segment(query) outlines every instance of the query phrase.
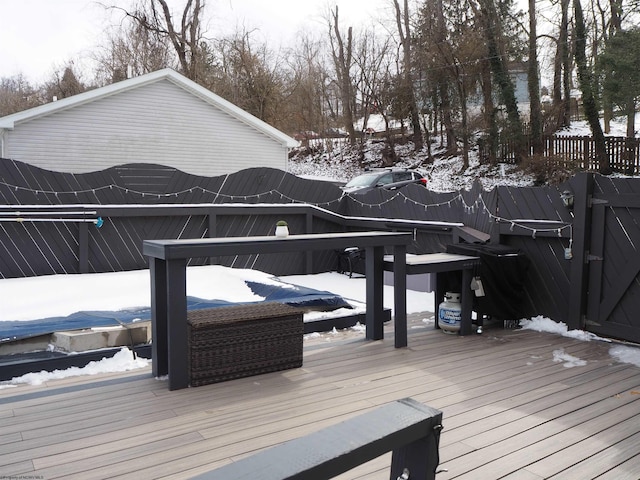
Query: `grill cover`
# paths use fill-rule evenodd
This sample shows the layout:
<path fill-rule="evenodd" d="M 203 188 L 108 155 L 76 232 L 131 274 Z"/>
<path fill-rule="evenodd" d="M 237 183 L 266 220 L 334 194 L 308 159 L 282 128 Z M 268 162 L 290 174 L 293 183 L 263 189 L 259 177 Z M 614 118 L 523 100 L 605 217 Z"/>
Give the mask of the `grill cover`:
<path fill-rule="evenodd" d="M 474 276 L 480 276 L 485 294 L 482 298 L 474 296 L 474 308 L 478 313 L 502 320 L 518 320 L 524 316 L 522 305 L 525 293 L 524 285 L 530 261 L 521 250 L 503 245 L 495 244 L 455 244 L 446 246 L 448 253 L 476 256 L 480 257 L 482 263 L 474 272 Z"/>

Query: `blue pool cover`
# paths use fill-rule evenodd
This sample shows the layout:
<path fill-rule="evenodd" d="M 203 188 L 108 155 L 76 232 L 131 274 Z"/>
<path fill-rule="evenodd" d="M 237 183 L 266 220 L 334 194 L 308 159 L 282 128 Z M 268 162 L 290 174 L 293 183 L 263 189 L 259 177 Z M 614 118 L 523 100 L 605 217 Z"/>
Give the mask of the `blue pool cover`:
<path fill-rule="evenodd" d="M 0 321 L 0 342 L 4 342 L 52 333 L 58 331 L 77 330 L 90 328 L 122 325 L 151 319 L 151 311 L 150 307 L 139 308 L 114 311 L 85 311 L 77 312 L 65 317 L 55 317 L 25 321 Z M 247 285 L 256 295 L 264 297 L 264 301 L 274 301 L 312 310 L 321 310 L 328 311 L 340 308 L 353 308 L 340 296 L 332 293 L 299 286 L 284 286 L 263 284 L 258 282 L 246 281 Z M 208 300 L 187 296 L 187 310 L 212 308 L 230 305 L 234 303 L 222 300 Z"/>

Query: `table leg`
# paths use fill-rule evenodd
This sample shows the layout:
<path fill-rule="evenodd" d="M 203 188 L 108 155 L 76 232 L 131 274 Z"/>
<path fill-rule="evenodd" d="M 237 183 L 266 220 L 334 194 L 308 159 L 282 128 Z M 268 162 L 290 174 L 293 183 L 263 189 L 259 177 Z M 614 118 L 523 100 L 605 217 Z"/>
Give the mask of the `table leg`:
<path fill-rule="evenodd" d="M 435 274 L 435 286 L 434 293 L 435 297 L 434 301 L 435 317 L 435 324 L 434 326 L 436 329 L 440 329 L 439 322 L 439 307 L 440 303 L 444 301 L 444 297 L 446 293 L 446 288 L 443 273 L 439 272 Z"/>
<path fill-rule="evenodd" d="M 459 333 L 461 335 L 468 335 L 472 333 L 472 291 L 470 287 L 472 276 L 472 270 L 467 268 L 462 270 L 461 301 L 461 325 Z"/>
<path fill-rule="evenodd" d="M 189 387 L 188 352 L 187 310 L 186 293 L 186 259 L 181 259 L 166 261 L 167 289 L 167 306 L 168 362 L 169 390 L 174 390 Z"/>
<path fill-rule="evenodd" d="M 383 247 L 367 247 L 365 255 L 366 273 L 366 314 L 365 318 L 366 326 L 366 339 L 371 340 L 378 340 L 383 339 L 384 335 L 383 326 L 384 309 L 383 304 L 383 261 L 384 251 Z"/>
<path fill-rule="evenodd" d="M 167 318 L 167 297 L 166 268 L 165 261 L 157 258 L 150 257 L 149 261 L 150 273 L 151 301 L 152 335 L 152 374 L 156 377 L 162 376 L 168 374 Z"/>
<path fill-rule="evenodd" d="M 394 249 L 394 324 L 395 348 L 406 347 L 408 343 L 407 338 L 407 323 L 406 300 L 406 245 L 396 245 Z"/>

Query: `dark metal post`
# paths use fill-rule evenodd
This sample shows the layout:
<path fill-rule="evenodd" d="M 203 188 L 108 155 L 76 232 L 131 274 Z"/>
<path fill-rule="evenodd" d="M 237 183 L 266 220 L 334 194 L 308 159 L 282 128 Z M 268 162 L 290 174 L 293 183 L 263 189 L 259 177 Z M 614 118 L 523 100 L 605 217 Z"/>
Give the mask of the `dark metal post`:
<path fill-rule="evenodd" d="M 155 377 L 166 375 L 168 371 L 167 309 L 167 284 L 165 261 L 158 258 L 149 257 L 151 292 L 152 341 L 152 372 Z"/>
<path fill-rule="evenodd" d="M 438 272 L 431 278 L 435 278 L 435 286 L 434 290 L 435 298 L 434 304 L 435 314 L 435 320 L 434 325 L 436 329 L 440 329 L 439 322 L 439 307 L 440 303 L 444 301 L 446 290 L 444 279 L 444 272 Z"/>
<path fill-rule="evenodd" d="M 567 323 L 568 329 L 584 329 L 584 317 L 586 313 L 586 303 L 588 287 L 588 270 L 587 258 L 590 249 L 591 213 L 590 203 L 592 198 L 594 181 L 593 174 L 582 173 L 575 176 L 572 185 L 574 189 L 574 203 L 573 212 L 574 216 L 573 231 L 573 257 L 571 261 L 570 274 L 569 278 L 570 282 Z"/>
<path fill-rule="evenodd" d="M 166 261 L 167 289 L 167 313 L 169 321 L 167 325 L 169 361 L 168 360 L 169 390 L 174 390 L 189 387 L 188 356 L 187 319 L 186 284 L 186 258 Z"/>
<path fill-rule="evenodd" d="M 88 227 L 89 223 L 79 223 L 79 237 L 78 241 L 79 245 L 79 273 L 89 273 L 88 250 L 89 250 L 88 243 L 89 234 L 88 233 Z"/>
<path fill-rule="evenodd" d="M 398 348 L 407 346 L 407 335 L 406 290 L 406 245 L 396 245 L 394 248 L 394 325 L 395 347 Z"/>
<path fill-rule="evenodd" d="M 213 238 L 217 237 L 217 220 L 218 218 L 216 214 L 214 209 L 209 209 L 207 219 L 208 217 L 208 227 L 207 238 Z M 217 257 L 208 257 L 208 264 L 211 265 L 218 263 Z"/>
<path fill-rule="evenodd" d="M 314 252 L 308 249 L 305 253 L 305 273 L 310 274 L 314 273 L 313 266 L 313 258 Z M 308 234 L 313 233 L 313 215 L 308 212 L 305 216 L 305 232 L 302 233 Z"/>
<path fill-rule="evenodd" d="M 472 295 L 470 287 L 472 276 L 472 270 L 466 267 L 462 272 L 461 299 L 461 323 L 459 333 L 461 335 L 468 335 L 472 333 Z"/>
<path fill-rule="evenodd" d="M 382 339 L 384 335 L 383 328 L 383 262 L 384 248 L 376 246 L 374 247 L 366 247 L 365 257 L 366 271 L 366 338 L 370 340 L 377 340 Z"/>
<path fill-rule="evenodd" d="M 436 471 L 440 462 L 439 457 L 439 447 L 440 433 L 442 429 L 442 414 L 441 412 L 430 419 L 430 428 L 424 437 L 401 447 L 393 450 L 390 474 L 390 480 L 398 480 L 406 469 L 409 479 L 432 480 L 436 480 Z"/>

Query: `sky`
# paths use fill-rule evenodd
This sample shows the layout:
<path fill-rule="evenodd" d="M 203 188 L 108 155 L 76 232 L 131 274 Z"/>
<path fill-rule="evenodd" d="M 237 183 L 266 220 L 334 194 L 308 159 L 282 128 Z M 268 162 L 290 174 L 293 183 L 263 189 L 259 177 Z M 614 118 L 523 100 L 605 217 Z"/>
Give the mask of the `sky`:
<path fill-rule="evenodd" d="M 50 77 L 51 73 L 73 59 L 79 64 L 84 65 L 79 59 L 87 57 L 103 43 L 108 29 L 119 24 L 122 15 L 114 11 L 108 11 L 101 5 L 114 5 L 126 8 L 135 0 L 0 0 L 0 77 L 9 77 L 22 73 L 31 83 L 40 83 Z M 215 38 L 234 31 L 238 26 L 257 31 L 272 49 L 290 45 L 298 31 L 323 30 L 325 23 L 323 17 L 329 6 L 338 5 L 340 18 L 344 19 L 345 25 L 368 26 L 389 9 L 389 0 L 206 0 L 206 37 Z M 185 4 L 185 0 L 168 0 L 180 12 Z"/>
<path fill-rule="evenodd" d="M 13 300 L 7 303 L 3 302 L 0 321 L 20 317 L 27 322 L 29 318 L 59 315 L 84 309 L 89 305 L 93 309 L 103 308 L 114 309 L 146 305 L 150 305 L 149 270 L 141 271 L 75 275 L 56 275 L 19 279 L 0 279 L 0 298 Z M 263 272 L 212 265 L 200 267 L 189 267 L 187 275 L 187 294 L 212 299 L 228 299 L 232 301 L 254 301 L 259 300 L 243 281 L 249 280 L 267 283 L 277 281 L 273 277 Z M 133 355 L 128 348 L 124 347 L 113 357 L 93 362 L 82 368 L 74 367 L 64 370 L 34 372 L 0 383 L 0 388 L 11 388 L 23 384 L 37 385 L 48 381 L 82 375 L 93 375 L 150 368 L 150 361 Z M 364 311 L 365 299 L 365 279 L 332 272 L 313 275 L 301 275 L 281 277 L 282 281 L 295 285 L 327 291 L 340 295 L 355 307 L 356 311 Z M 576 330 L 568 330 L 566 324 L 541 316 L 528 319 L 521 319 L 520 323 L 523 329 L 551 333 L 583 341 L 607 341 L 587 332 Z M 435 307 L 433 293 L 409 291 L 407 297 L 407 313 L 425 312 L 424 324 L 432 328 Z M 609 352 L 612 360 L 640 366 L 640 348 L 611 343 Z M 586 365 L 587 361 L 566 353 L 562 348 L 550 352 L 550 360 L 567 368 L 577 368 Z M 385 308 L 393 308 L 393 286 L 385 286 L 384 301 Z M 314 312 L 315 318 L 343 315 L 350 310 L 341 309 L 333 313 Z M 357 326 L 351 328 L 364 339 L 364 327 Z M 327 341 L 331 341 L 334 331 L 325 334 Z M 55 292 L 55 295 L 42 297 L 45 292 Z M 305 336 L 305 340 L 317 336 L 310 334 Z M 309 316 L 305 313 L 305 321 L 310 320 Z"/>

